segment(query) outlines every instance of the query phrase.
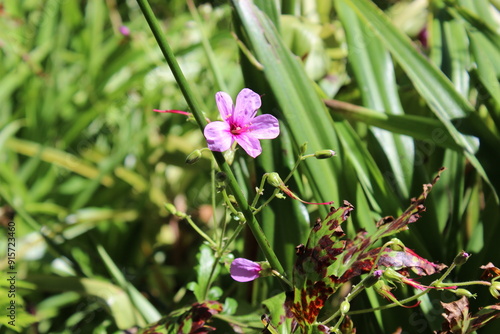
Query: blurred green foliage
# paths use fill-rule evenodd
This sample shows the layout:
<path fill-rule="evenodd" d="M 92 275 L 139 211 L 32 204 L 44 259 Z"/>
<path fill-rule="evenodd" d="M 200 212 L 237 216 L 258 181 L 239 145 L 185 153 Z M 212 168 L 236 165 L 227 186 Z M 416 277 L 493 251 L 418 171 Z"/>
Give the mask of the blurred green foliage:
<path fill-rule="evenodd" d="M 442 166 L 448 167 L 427 201 L 427 214 L 401 237 L 405 244 L 430 260 L 449 263 L 462 248 L 473 254 L 466 267 L 453 273 L 455 282 L 478 278 L 480 265 L 500 260 L 495 244 L 500 231 L 500 175 L 497 170 L 500 138 L 500 50 L 498 2 L 485 0 L 425 1 L 307 0 L 255 1 L 256 7 L 248 1 L 196 1 L 194 11 L 182 0 L 149 1 L 207 118 L 217 119 L 214 94 L 221 89 L 233 96 L 245 86 L 263 95 L 262 113 L 272 113 L 282 121 L 282 134 L 278 140 L 263 143 L 264 153 L 253 162 L 238 151 L 232 168 L 250 200 L 263 172 L 275 171 L 283 175 L 290 171 L 300 146 L 307 141 L 309 150 L 334 149 L 338 156 L 326 161 L 307 160 L 288 185 L 302 197 L 313 201 L 348 200 L 356 207 L 345 231 L 352 236 L 360 227 L 372 231 L 376 220 L 386 215 L 398 215 Z M 194 302 L 208 270 L 197 261 L 213 261 L 200 236 L 164 208 L 165 202 L 188 214 L 209 236 L 223 235 L 214 220 L 225 220 L 226 212 L 213 206 L 212 166 L 207 152 L 196 165 L 185 165 L 187 155 L 204 146 L 203 137 L 195 123 L 180 115 L 153 113 L 152 109 L 187 109 L 187 105 L 135 1 L 97 0 L 6 0 L 0 4 L 0 186 L 1 224 L 16 221 L 17 326 L 9 328 L 2 316 L 0 332 L 51 333 L 108 333 L 143 326 Z M 289 199 L 273 201 L 257 218 L 289 275 L 294 261 L 295 246 L 306 240 L 309 223 L 326 214 L 326 208 L 310 207 Z M 223 264 L 209 295 L 226 303 L 217 328 L 231 322 L 250 325 L 244 332 L 260 332 L 261 301 L 276 295 L 281 287 L 269 277 L 244 286 L 231 281 Z M 439 328 L 442 312 L 435 294 L 417 310 L 397 309 L 352 318 L 360 333 L 394 332 L 399 325 L 410 334 Z M 237 255 L 261 260 L 256 244 L 247 230 L 230 248 Z M 325 108 L 324 99 L 345 101 L 365 108 Z M 371 295 L 350 307 L 360 309 L 385 303 Z M 487 292 L 480 290 L 472 308 L 493 302 Z M 2 277 L 0 306 L 7 303 L 7 286 Z M 7 239 L 1 234 L 0 255 L 6 257 Z M 483 333 L 497 333 L 499 325 L 491 324 Z M 228 218 L 228 232 L 236 229 L 238 224 Z M 0 269 L 6 273 L 8 262 L 1 260 Z M 129 35 L 120 31 L 127 26 Z"/>

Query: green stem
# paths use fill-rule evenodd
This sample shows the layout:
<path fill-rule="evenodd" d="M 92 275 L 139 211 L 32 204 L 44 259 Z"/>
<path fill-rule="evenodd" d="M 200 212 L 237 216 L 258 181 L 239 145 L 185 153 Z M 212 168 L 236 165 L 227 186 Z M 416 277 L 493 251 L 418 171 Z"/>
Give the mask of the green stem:
<path fill-rule="evenodd" d="M 280 189 L 279 188 L 275 189 L 273 193 L 259 208 L 255 208 L 255 206 L 260 196 L 260 193 L 263 189 L 264 183 L 267 179 L 267 172 L 262 179 L 260 187 L 255 199 L 254 200 L 252 204 L 252 208 L 254 208 L 253 213 L 254 215 L 258 213 L 273 200 L 280 191 Z M 314 157 L 314 155 L 302 156 L 304 155 L 300 154 L 291 170 L 287 176 L 283 181 L 283 184 L 287 184 L 286 183 L 292 176 L 294 172 L 295 172 L 302 161 L 311 156 Z M 304 146 L 306 144 L 303 144 L 303 148 Z"/>
<path fill-rule="evenodd" d="M 239 213 L 234 207 L 225 189 L 222 189 L 221 193 L 222 193 L 224 201 L 227 207 L 233 215 L 238 216 L 239 214 Z M 244 217 L 243 217 L 244 219 L 239 223 L 244 223 L 246 222 L 246 218 Z"/>
<path fill-rule="evenodd" d="M 239 224 L 233 233 L 233 234 L 227 241 L 224 245 L 221 251 L 221 254 L 223 254 L 226 250 L 236 238 L 239 234 L 245 225 L 243 224 Z"/>
<path fill-rule="evenodd" d="M 486 281 L 466 281 L 468 282 L 449 283 L 441 283 L 437 286 L 440 287 L 445 287 L 460 286 L 479 285 L 491 286 L 491 283 Z"/>
<path fill-rule="evenodd" d="M 275 189 L 272 195 L 260 206 L 253 211 L 254 214 L 256 214 L 258 213 L 273 200 L 280 191 L 280 189 L 278 188 L 276 189 Z"/>
<path fill-rule="evenodd" d="M 360 281 L 346 297 L 346 300 L 350 302 L 356 296 L 365 289 L 364 283 L 365 279 L 366 281 L 370 275 L 368 275 Z M 330 322 L 337 317 L 342 316 L 341 318 L 334 327 L 334 328 L 338 328 L 338 327 L 341 323 L 345 315 L 342 315 L 341 312 L 340 307 L 335 313 L 330 316 L 330 317 L 320 323 L 326 324 Z M 352 313 L 347 313 L 350 314 Z"/>
<path fill-rule="evenodd" d="M 348 315 L 353 315 L 357 314 L 370 313 L 376 311 L 383 310 L 395 307 L 401 306 L 401 304 L 406 304 L 415 300 L 431 291 L 431 289 L 427 289 L 411 297 L 401 300 L 398 301 L 398 303 L 393 303 L 386 305 L 374 308 L 360 310 L 349 312 L 348 311 Z"/>
<path fill-rule="evenodd" d="M 443 281 L 452 271 L 456 266 L 455 262 L 454 264 L 453 262 L 447 269 L 443 275 L 438 279 L 430 284 L 432 285 L 430 286 L 439 286 Z"/>
<path fill-rule="evenodd" d="M 200 229 L 194 222 L 191 218 L 190 216 L 185 213 L 176 210 L 174 211 L 168 208 L 172 207 L 175 208 L 175 207 L 169 205 L 169 206 L 165 208 L 173 214 L 182 219 L 185 219 L 191 227 L 192 228 L 203 238 L 209 243 L 212 248 L 217 249 L 217 243 Z"/>
<path fill-rule="evenodd" d="M 272 270 L 272 274 L 277 277 L 279 278 L 288 285 L 290 289 L 293 289 L 293 284 L 285 277 L 280 273 L 275 270 Z"/>
<path fill-rule="evenodd" d="M 183 74 L 177 61 L 173 53 L 147 0 L 137 0 L 138 3 L 169 66 L 190 109 L 201 130 L 203 130 L 207 123 L 199 105 L 186 79 Z M 247 221 L 249 227 L 266 258 L 274 269 L 280 272 L 284 272 L 283 268 L 276 255 L 272 249 L 262 229 L 254 216 L 246 199 L 242 192 L 230 167 L 227 163 L 222 153 L 218 152 L 212 152 L 217 163 L 222 171 L 226 173 L 227 177 L 227 184 L 229 189 L 233 195 Z"/>
<path fill-rule="evenodd" d="M 265 173 L 262 178 L 261 181 L 260 186 L 257 191 L 256 195 L 253 200 L 251 206 L 253 208 L 255 208 L 260 197 L 263 192 L 266 180 L 267 180 L 268 175 L 269 174 Z M 254 214 L 256 214 L 255 210 L 254 209 Z"/>
<path fill-rule="evenodd" d="M 394 303 L 374 308 L 367 309 L 349 312 L 348 315 L 360 314 L 382 310 L 388 309 L 408 303 L 413 301 L 428 293 L 433 289 L 428 288 L 427 289 L 417 294 L 402 300 L 398 301 L 398 303 Z M 439 288 L 441 286 L 448 286 L 448 283 L 442 283 L 443 280 L 449 275 L 456 265 L 453 262 L 448 269 L 441 277 L 430 284 L 431 287 L 435 287 Z M 488 282 L 480 281 L 471 281 L 466 284 L 475 284 L 488 285 Z M 451 287 L 452 286 L 467 285 L 463 283 L 452 283 Z"/>
<path fill-rule="evenodd" d="M 213 213 L 213 218 L 212 216 L 214 228 L 214 239 L 217 240 L 217 231 L 220 226 L 218 226 L 217 214 L 216 207 L 216 184 L 215 173 L 211 172 L 211 202 Z M 216 248 L 218 249 L 223 246 L 222 245 L 222 244 L 224 236 L 224 232 L 225 224 L 224 227 L 221 232 L 219 242 L 219 246 Z M 211 161 L 211 171 L 215 170 L 215 163 L 212 158 Z M 225 223 L 225 219 L 223 223 L 224 225 Z"/>
<path fill-rule="evenodd" d="M 217 248 L 217 245 L 215 241 L 213 240 L 198 227 L 194 222 L 189 215 L 186 215 L 183 217 L 194 230 L 207 241 L 209 242 L 212 247 Z"/>

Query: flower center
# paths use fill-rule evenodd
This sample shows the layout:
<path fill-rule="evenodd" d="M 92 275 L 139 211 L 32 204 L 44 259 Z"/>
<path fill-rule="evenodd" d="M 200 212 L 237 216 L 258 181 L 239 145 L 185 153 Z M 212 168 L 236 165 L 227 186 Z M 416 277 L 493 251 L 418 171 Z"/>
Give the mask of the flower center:
<path fill-rule="evenodd" d="M 235 125 L 231 125 L 231 129 L 230 132 L 235 135 L 238 135 L 242 133 L 246 132 L 246 126 L 244 127 L 237 126 Z"/>

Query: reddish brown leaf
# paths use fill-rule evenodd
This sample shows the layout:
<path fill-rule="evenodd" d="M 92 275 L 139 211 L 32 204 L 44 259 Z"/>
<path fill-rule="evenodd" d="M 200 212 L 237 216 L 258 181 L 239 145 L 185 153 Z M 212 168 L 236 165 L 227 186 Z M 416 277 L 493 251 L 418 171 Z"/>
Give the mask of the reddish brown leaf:
<path fill-rule="evenodd" d="M 323 307 L 325 302 L 331 294 L 333 294 L 334 290 L 331 286 L 327 286 L 324 281 L 318 281 L 312 284 L 309 284 L 303 289 L 294 288 L 293 301 L 292 298 L 287 298 L 286 305 L 289 310 L 297 321 L 302 328 L 309 326 L 315 322 L 319 313 Z"/>
<path fill-rule="evenodd" d="M 311 231 L 306 245 L 301 245 L 297 247 L 297 257 L 294 269 L 293 278 L 295 287 L 301 288 L 306 286 L 306 281 L 311 282 L 308 284 L 313 284 L 327 276 L 327 268 L 336 260 L 337 256 L 343 252 L 345 247 L 345 240 L 339 240 L 344 237 L 344 233 L 340 225 L 348 218 L 349 214 L 354 208 L 350 203 L 344 201 L 344 206 L 337 209 L 332 208 L 326 219 L 317 221 Z"/>
<path fill-rule="evenodd" d="M 442 325 L 442 330 L 433 332 L 436 334 L 464 334 L 473 333 L 490 321 L 500 317 L 500 304 L 491 305 L 480 309 L 473 317 L 469 313 L 469 300 L 464 296 L 460 299 L 450 303 L 441 303 L 445 311 L 446 312 L 442 314 L 445 319 Z"/>
<path fill-rule="evenodd" d="M 430 184 L 424 184 L 422 193 L 419 197 L 411 199 L 411 205 L 401 216 L 396 219 L 392 217 L 386 217 L 381 221 L 377 223 L 378 230 L 375 234 L 374 238 L 378 240 L 382 237 L 385 237 L 399 232 L 408 229 L 408 225 L 417 221 L 420 217 L 420 213 L 425 212 L 425 207 L 423 204 L 435 183 L 439 180 L 441 172 L 445 170 L 442 167 L 438 172 L 437 176 L 434 178 Z"/>
<path fill-rule="evenodd" d="M 436 333 L 443 334 L 458 334 L 467 333 L 463 330 L 468 327 L 468 322 L 470 317 L 469 312 L 469 301 L 465 296 L 460 299 L 456 301 L 449 303 L 445 303 L 441 302 L 445 312 L 441 315 L 445 318 L 445 320 L 442 325 L 442 330 Z"/>
<path fill-rule="evenodd" d="M 150 325 L 138 333 L 143 334 L 152 334 L 175 333 L 198 334 L 205 334 L 217 330 L 213 327 L 206 325 L 206 323 L 212 316 L 212 315 L 220 313 L 223 309 L 222 304 L 216 301 L 207 301 L 202 303 L 195 303 L 190 307 L 178 310 L 169 315 L 164 317 L 154 324 Z"/>
<path fill-rule="evenodd" d="M 500 269 L 493 265 L 493 263 L 489 262 L 489 263 L 480 267 L 480 269 L 483 269 L 484 271 L 482 275 L 481 276 L 481 280 L 490 280 L 496 277 L 500 276 Z"/>
<path fill-rule="evenodd" d="M 440 170 L 435 179 L 429 184 L 425 185 L 422 194 L 417 198 L 413 199 L 408 209 L 399 218 L 386 217 L 377 224 L 378 228 L 372 235 L 368 235 L 366 231 L 360 231 L 354 240 L 344 239 L 345 235 L 341 226 L 354 208 L 350 203 L 345 201 L 343 206 L 337 209 L 333 208 L 325 219 L 317 221 L 311 231 L 306 245 L 299 245 L 296 249 L 297 258 L 294 268 L 293 275 L 294 291 L 288 295 L 285 303 L 287 311 L 291 313 L 305 332 L 309 332 L 313 327 L 319 313 L 328 297 L 336 291 L 340 285 L 353 278 L 371 270 L 380 252 L 380 248 L 372 249 L 373 245 L 382 238 L 407 229 L 407 225 L 414 222 L 419 218 L 419 214 L 425 210 L 423 203 L 435 183 L 439 178 Z M 443 266 L 434 264 L 422 258 L 409 249 L 402 251 L 394 251 L 388 248 L 382 254 L 378 265 L 386 267 L 393 267 L 397 270 L 409 268 L 419 275 L 428 275 L 440 270 Z"/>

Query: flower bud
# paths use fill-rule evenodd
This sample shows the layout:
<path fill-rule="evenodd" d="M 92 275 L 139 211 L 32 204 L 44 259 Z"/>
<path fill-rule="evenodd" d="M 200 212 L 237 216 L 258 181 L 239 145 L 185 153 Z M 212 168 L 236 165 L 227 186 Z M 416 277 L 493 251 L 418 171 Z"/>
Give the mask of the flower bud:
<path fill-rule="evenodd" d="M 176 207 L 173 204 L 169 203 L 165 203 L 165 209 L 170 213 L 176 215 L 177 211 Z"/>
<path fill-rule="evenodd" d="M 233 219 L 236 221 L 240 222 L 240 224 L 245 222 L 246 220 L 246 219 L 243 214 L 242 212 L 237 212 L 237 214 L 235 215 L 233 215 Z"/>
<path fill-rule="evenodd" d="M 190 165 L 194 164 L 199 161 L 202 155 L 200 150 L 196 150 L 189 154 L 185 161 L 186 164 L 190 164 Z"/>
<path fill-rule="evenodd" d="M 315 152 L 314 155 L 316 159 L 328 159 L 336 155 L 336 152 L 332 150 L 321 150 Z"/>
<path fill-rule="evenodd" d="M 391 268 L 387 268 L 383 273 L 383 277 L 387 280 L 391 282 L 402 282 L 402 280 L 404 277 L 403 275 L 399 273 L 395 270 Z"/>
<path fill-rule="evenodd" d="M 452 292 L 459 296 L 459 297 L 464 296 L 468 298 L 476 298 L 477 295 L 475 294 L 473 294 L 469 291 L 465 289 L 461 288 L 460 289 L 452 290 Z"/>
<path fill-rule="evenodd" d="M 471 255 L 465 252 L 466 251 L 461 251 L 455 258 L 453 262 L 455 265 L 459 266 L 463 264 L 467 261 L 470 256 Z"/>
<path fill-rule="evenodd" d="M 300 155 L 304 155 L 307 149 L 307 145 L 308 143 L 306 142 L 300 146 L 299 151 Z"/>
<path fill-rule="evenodd" d="M 317 331 L 319 331 L 319 333 L 330 333 L 330 329 L 329 327 L 322 324 L 318 324 L 317 327 Z"/>
<path fill-rule="evenodd" d="M 215 178 L 217 182 L 221 183 L 225 182 L 225 181 L 227 178 L 227 174 L 224 172 L 221 171 L 216 173 Z"/>
<path fill-rule="evenodd" d="M 235 280 L 239 282 L 248 282 L 254 280 L 259 277 L 261 272 L 262 268 L 260 264 L 249 260 L 244 258 L 235 258 L 231 264 L 230 271 L 231 277 Z"/>
<path fill-rule="evenodd" d="M 226 161 L 229 165 L 232 165 L 234 161 L 235 155 L 235 151 L 234 149 L 230 149 L 223 152 L 223 155 Z"/>
<path fill-rule="evenodd" d="M 379 280 L 382 275 L 383 271 L 381 270 L 376 270 L 368 277 L 364 280 L 363 285 L 365 288 L 368 288 L 372 286 Z"/>
<path fill-rule="evenodd" d="M 491 285 L 489 289 L 490 292 L 494 298 L 499 299 L 500 297 L 500 282 L 496 281 L 492 281 Z"/>
<path fill-rule="evenodd" d="M 405 250 L 405 246 L 402 241 L 397 238 L 393 238 L 392 240 L 391 238 L 391 242 L 389 246 L 392 250 L 397 251 L 403 251 Z"/>
<path fill-rule="evenodd" d="M 390 299 L 394 297 L 390 291 L 391 291 L 391 287 L 384 282 L 383 280 L 378 280 L 373 286 L 374 289 L 377 293 L 385 298 L 386 298 Z"/>
<path fill-rule="evenodd" d="M 274 187 L 279 188 L 283 185 L 283 182 L 280 177 L 278 173 L 274 172 L 267 174 L 267 182 Z"/>
<path fill-rule="evenodd" d="M 347 314 L 349 312 L 350 308 L 350 304 L 348 300 L 347 299 L 343 301 L 340 306 L 340 310 L 341 314 Z"/>

